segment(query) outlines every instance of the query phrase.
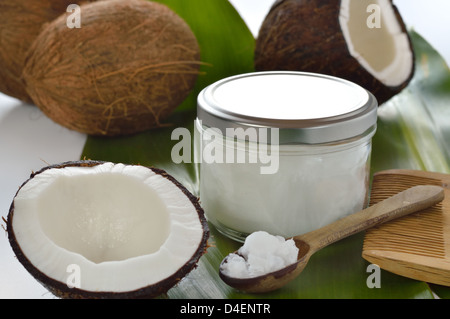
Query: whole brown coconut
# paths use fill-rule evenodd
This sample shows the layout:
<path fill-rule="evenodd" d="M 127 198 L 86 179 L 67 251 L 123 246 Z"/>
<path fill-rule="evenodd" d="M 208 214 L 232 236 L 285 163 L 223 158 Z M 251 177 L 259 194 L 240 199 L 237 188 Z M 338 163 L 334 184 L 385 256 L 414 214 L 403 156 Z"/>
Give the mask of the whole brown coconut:
<path fill-rule="evenodd" d="M 414 75 L 414 52 L 404 24 L 399 13 L 390 0 L 277 0 L 263 22 L 256 42 L 255 55 L 255 67 L 257 71 L 287 70 L 320 73 L 340 77 L 356 83 L 364 87 L 375 95 L 380 105 L 404 89 Z"/>
<path fill-rule="evenodd" d="M 0 91 L 6 94 L 28 103 L 33 103 L 25 88 L 21 76 L 27 52 L 33 41 L 38 35 L 41 29 L 42 25 L 51 21 L 66 11 L 69 4 L 80 4 L 88 1 L 62 0 L 16 0 L 12 1 L 0 0 Z"/>
<path fill-rule="evenodd" d="M 66 17 L 62 16 L 47 25 L 33 44 L 26 62 L 23 75 L 28 92 L 38 107 L 49 117 L 59 124 L 86 134 L 113 136 L 137 133 L 158 126 L 189 94 L 196 82 L 200 61 L 199 47 L 196 39 L 189 27 L 177 14 L 162 4 L 141 0 L 111 0 L 88 4 L 81 6 L 81 28 L 69 29 L 66 25 Z"/>

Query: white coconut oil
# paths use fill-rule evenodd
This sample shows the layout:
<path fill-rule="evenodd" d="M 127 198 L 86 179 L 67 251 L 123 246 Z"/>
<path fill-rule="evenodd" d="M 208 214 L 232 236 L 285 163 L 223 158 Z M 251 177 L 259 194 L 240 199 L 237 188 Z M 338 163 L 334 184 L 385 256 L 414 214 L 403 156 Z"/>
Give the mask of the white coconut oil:
<path fill-rule="evenodd" d="M 297 248 L 293 239 L 286 240 L 280 236 L 275 236 L 263 231 L 259 231 L 249 235 L 246 239 L 244 244 L 237 252 L 228 255 L 225 263 L 221 263 L 220 271 L 228 277 L 237 278 L 252 278 L 268 274 L 284 268 L 295 263 L 297 260 L 299 249 Z"/>
<path fill-rule="evenodd" d="M 311 231 L 364 208 L 367 204 L 371 148 L 371 141 L 376 129 L 376 101 L 370 93 L 353 83 L 339 79 L 320 75 L 296 72 L 262 72 L 229 78 L 207 88 L 200 94 L 196 125 L 200 138 L 196 142 L 197 156 L 200 160 L 200 199 L 208 219 L 219 231 L 236 240 L 243 241 L 251 233 L 262 231 L 285 237 L 290 237 Z"/>

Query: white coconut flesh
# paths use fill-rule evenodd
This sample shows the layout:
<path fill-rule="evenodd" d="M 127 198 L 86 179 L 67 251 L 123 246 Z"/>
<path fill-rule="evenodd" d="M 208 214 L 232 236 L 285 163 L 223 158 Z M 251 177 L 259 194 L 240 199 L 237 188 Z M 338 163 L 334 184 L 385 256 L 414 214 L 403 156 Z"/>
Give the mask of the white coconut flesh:
<path fill-rule="evenodd" d="M 172 275 L 191 259 L 201 243 L 204 230 L 195 207 L 187 196 L 171 181 L 147 168 L 139 166 L 106 163 L 92 167 L 72 167 L 49 169 L 38 174 L 27 182 L 20 190 L 14 200 L 14 210 L 13 227 L 17 242 L 25 255 L 34 266 L 47 276 L 63 283 L 67 283 L 70 273 L 67 268 L 74 264 L 80 272 L 80 289 L 90 291 L 122 292 L 135 290 L 158 282 Z"/>
<path fill-rule="evenodd" d="M 395 87 L 405 82 L 411 74 L 413 66 L 413 54 L 411 50 L 407 34 L 402 31 L 401 25 L 397 19 L 392 5 L 389 0 L 342 0 L 341 3 L 339 19 L 341 28 L 350 53 L 371 75 L 387 86 Z"/>

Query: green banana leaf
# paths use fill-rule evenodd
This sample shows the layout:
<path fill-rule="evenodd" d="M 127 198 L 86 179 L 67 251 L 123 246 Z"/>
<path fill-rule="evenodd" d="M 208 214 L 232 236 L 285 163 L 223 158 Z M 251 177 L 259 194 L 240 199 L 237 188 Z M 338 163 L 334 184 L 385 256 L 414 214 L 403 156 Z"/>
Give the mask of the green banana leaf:
<path fill-rule="evenodd" d="M 153 166 L 165 169 L 194 193 L 198 194 L 198 170 L 195 164 L 174 164 L 171 158 L 172 147 L 179 142 L 170 138 L 174 128 L 185 127 L 193 134 L 193 122 L 195 118 L 196 97 L 200 90 L 219 79 L 232 75 L 253 71 L 253 58 L 254 38 L 239 15 L 227 0 L 161 0 L 186 20 L 198 38 L 204 63 L 196 88 L 170 119 L 172 126 L 153 130 L 132 136 L 115 138 L 88 137 L 83 153 L 82 158 Z M 221 281 L 218 275 L 219 264 L 227 254 L 237 249 L 241 245 L 221 235 L 211 226 L 210 248 L 200 261 L 198 267 L 167 293 L 168 298 L 187 298 L 191 299 L 208 298 L 310 298 L 434 298 L 433 292 L 442 298 L 450 297 L 450 288 L 437 286 L 395 275 L 386 271 L 381 271 L 381 288 L 369 288 L 367 284 L 371 272 L 368 268 L 369 264 L 361 256 L 364 234 L 357 234 L 332 245 L 315 254 L 302 274 L 292 282 L 278 291 L 260 295 L 244 294 L 229 287 Z M 380 107 L 378 129 L 373 141 L 372 172 L 395 168 L 416 169 L 450 173 L 450 72 L 444 61 L 428 43 L 415 32 L 411 31 L 417 62 L 417 70 L 414 79 L 404 91 Z"/>

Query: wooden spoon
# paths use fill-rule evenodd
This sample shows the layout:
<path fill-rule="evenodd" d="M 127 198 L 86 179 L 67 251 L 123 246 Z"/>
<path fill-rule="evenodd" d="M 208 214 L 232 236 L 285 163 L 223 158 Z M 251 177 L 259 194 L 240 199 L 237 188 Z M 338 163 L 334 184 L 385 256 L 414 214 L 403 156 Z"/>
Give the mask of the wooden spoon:
<path fill-rule="evenodd" d="M 219 274 L 223 281 L 228 285 L 244 292 L 253 293 L 262 293 L 272 291 L 280 288 L 298 276 L 302 271 L 313 254 L 319 250 L 335 242 L 369 228 L 408 214 L 422 210 L 440 202 L 444 199 L 444 191 L 440 186 L 423 185 L 410 188 L 363 210 L 343 218 L 326 226 L 302 235 L 292 237 L 299 250 L 297 262 L 282 269 L 261 276 L 249 278 L 234 278 L 226 275 L 220 271 Z M 220 265 L 227 263 L 227 256 Z"/>

